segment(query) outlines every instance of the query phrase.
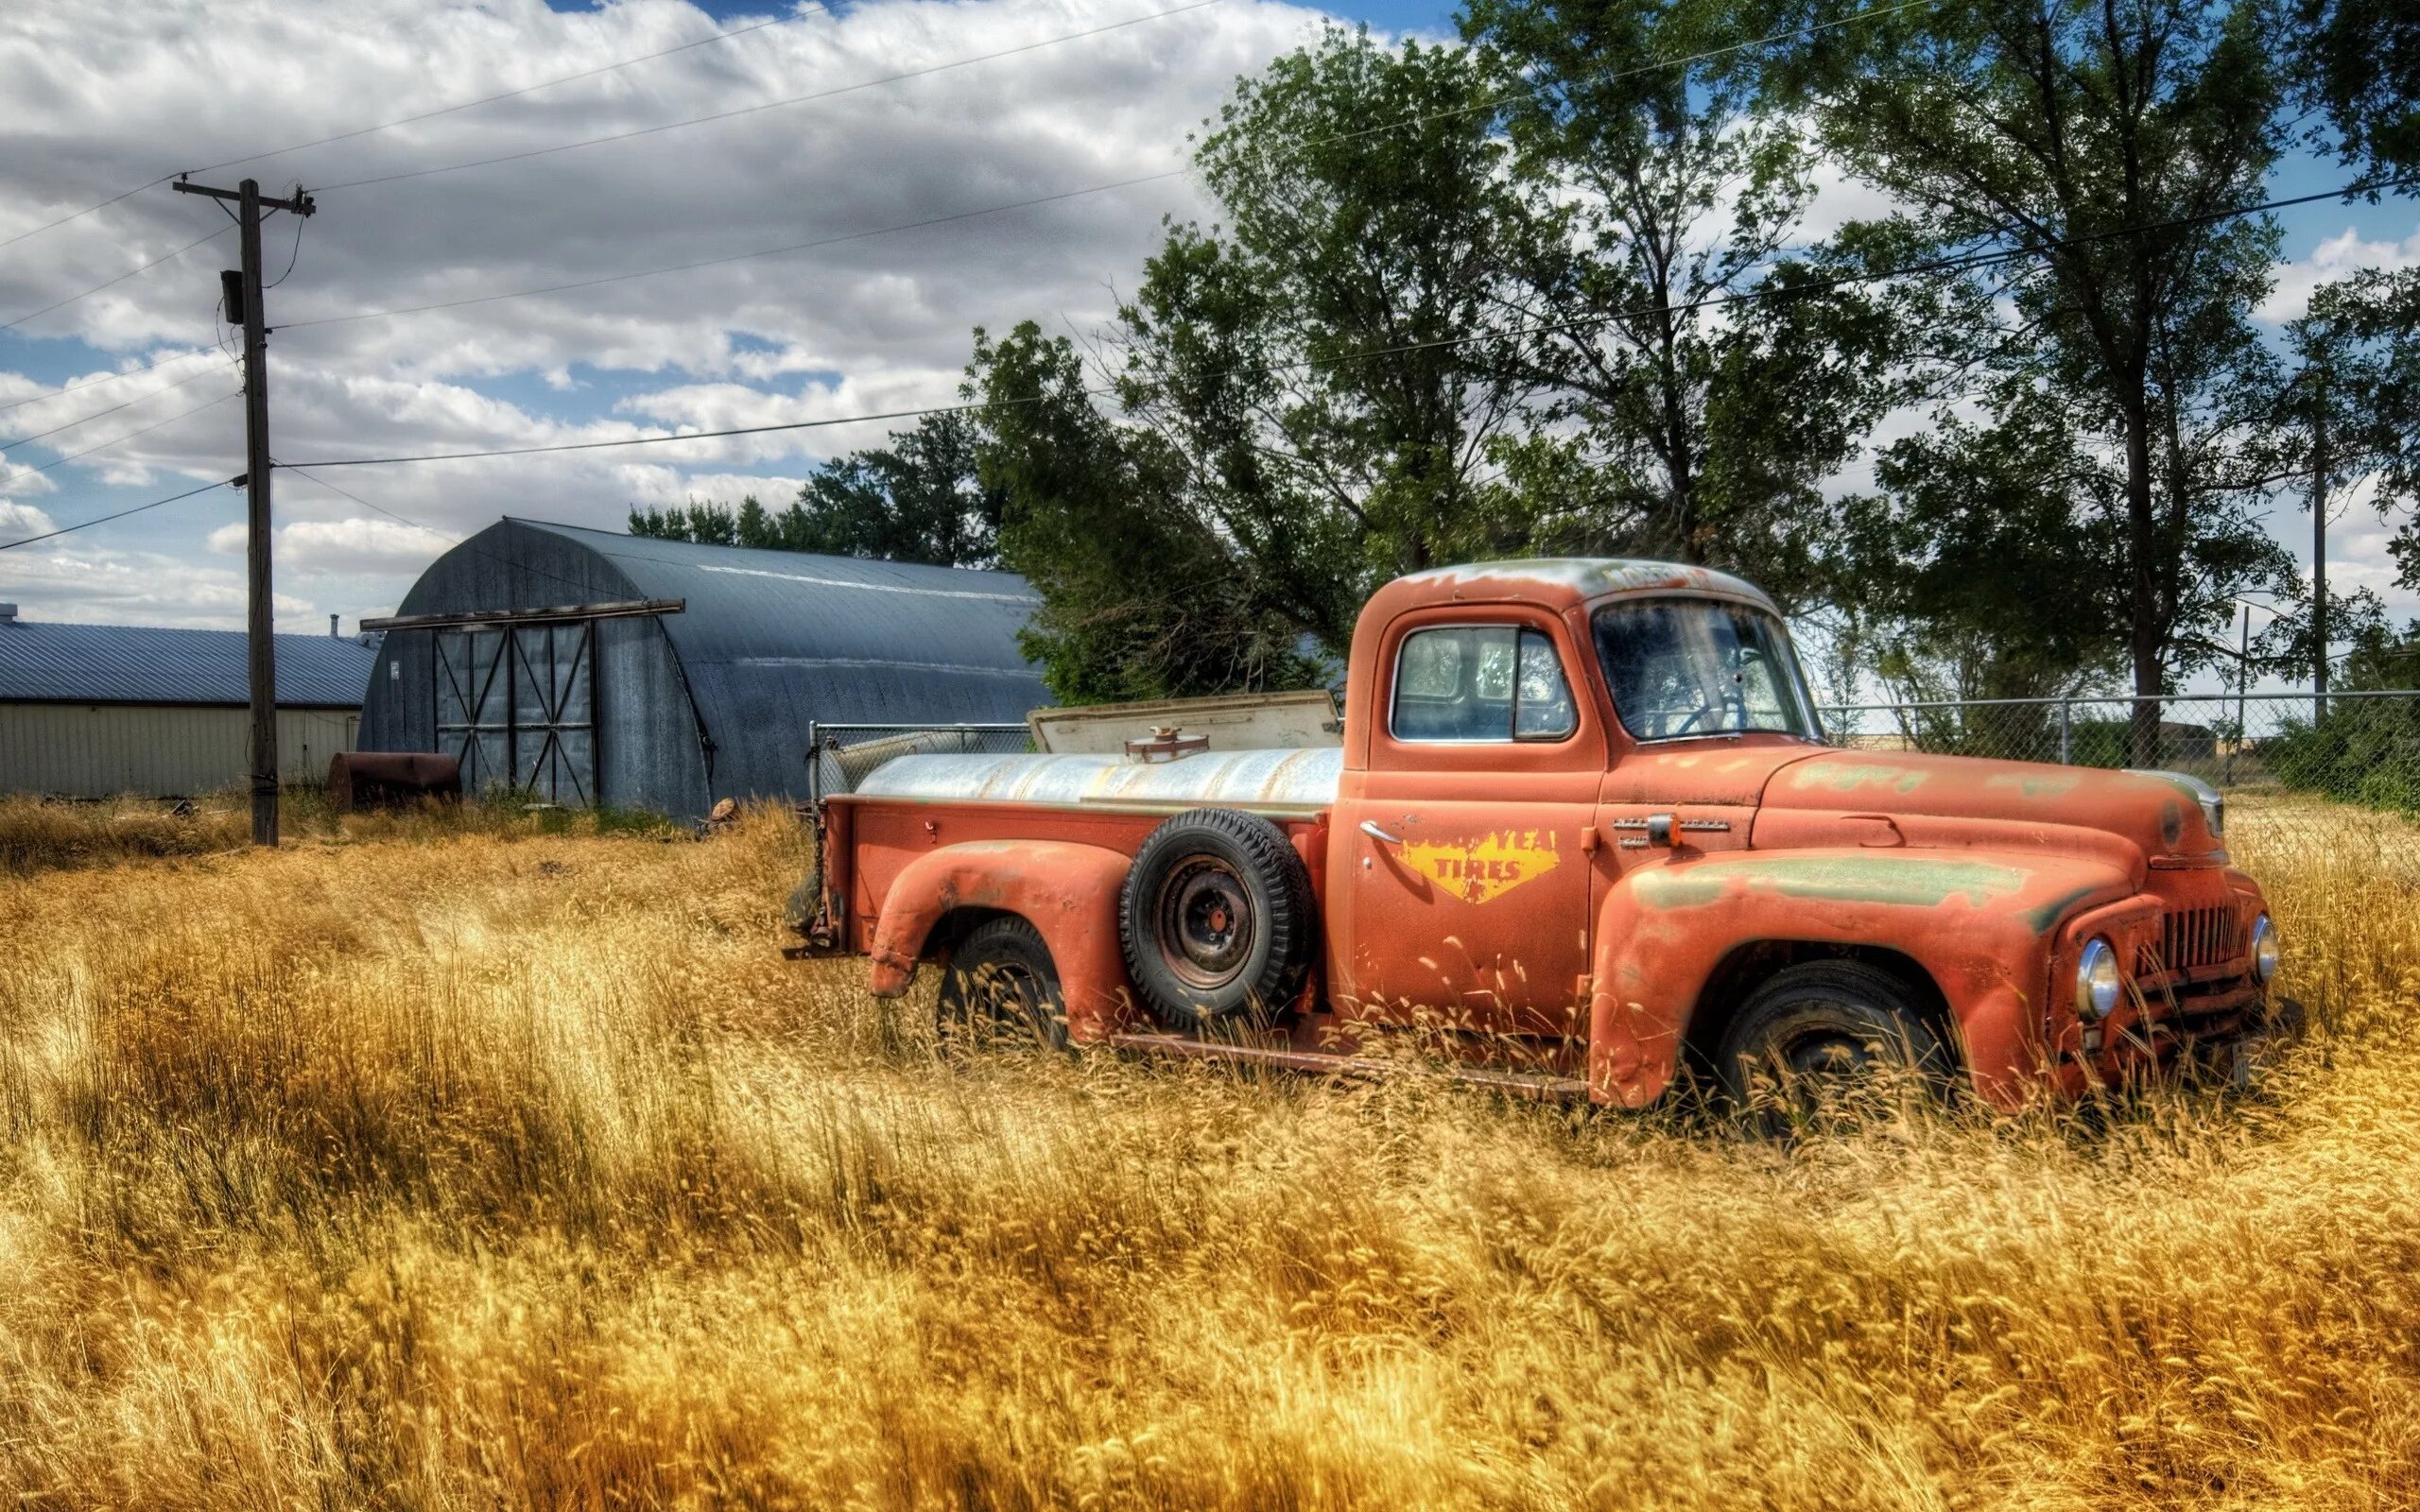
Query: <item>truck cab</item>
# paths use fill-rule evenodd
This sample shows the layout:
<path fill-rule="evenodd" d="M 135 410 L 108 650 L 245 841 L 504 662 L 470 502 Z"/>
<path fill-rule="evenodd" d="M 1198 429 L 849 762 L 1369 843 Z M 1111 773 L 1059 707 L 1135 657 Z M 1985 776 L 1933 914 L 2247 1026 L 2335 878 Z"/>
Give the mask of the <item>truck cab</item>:
<path fill-rule="evenodd" d="M 804 932 L 822 948 L 870 954 L 874 991 L 902 992 L 922 963 L 944 969 L 944 1010 L 963 1010 L 998 942 L 1015 936 L 1016 1012 L 1038 1018 L 1046 1037 L 1319 1064 L 1352 1060 L 1411 1030 L 1453 1062 L 1635 1108 L 1696 1073 L 1740 1089 L 1752 1072 L 1833 1075 L 1905 1059 L 2011 1108 L 2268 1032 L 2277 941 L 2256 884 L 2228 864 L 2218 797 L 2187 778 L 1828 747 L 1780 614 L 1753 585 L 1700 567 L 1590 558 L 1483 564 L 1413 574 L 1374 594 L 1356 627 L 1340 749 L 1201 753 L 1162 762 L 1048 755 L 903 757 L 827 804 Z"/>

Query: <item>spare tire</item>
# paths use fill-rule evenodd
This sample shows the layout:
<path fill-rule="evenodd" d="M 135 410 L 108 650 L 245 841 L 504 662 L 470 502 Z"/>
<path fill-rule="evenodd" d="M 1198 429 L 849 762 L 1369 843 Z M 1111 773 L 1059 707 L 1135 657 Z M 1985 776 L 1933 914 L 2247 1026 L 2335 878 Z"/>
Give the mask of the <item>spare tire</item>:
<path fill-rule="evenodd" d="M 1277 824 L 1233 809 L 1209 808 L 1179 814 L 1154 829 L 1138 850 L 1120 894 L 1120 939 L 1129 970 L 1147 1006 L 1170 1026 L 1198 1031 L 1233 1019 L 1257 1020 L 1290 1005 L 1306 978 L 1316 947 L 1317 906 L 1307 868 Z"/>

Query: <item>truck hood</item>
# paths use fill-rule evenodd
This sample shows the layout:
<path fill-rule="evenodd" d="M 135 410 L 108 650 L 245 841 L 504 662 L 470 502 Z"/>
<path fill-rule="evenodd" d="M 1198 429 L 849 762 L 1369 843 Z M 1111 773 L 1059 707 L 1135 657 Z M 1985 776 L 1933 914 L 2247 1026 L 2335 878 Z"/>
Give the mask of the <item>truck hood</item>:
<path fill-rule="evenodd" d="M 2214 797 L 2188 777 L 1975 758 L 1829 749 L 1773 770 L 1762 793 L 1752 842 L 1754 846 L 1832 844 L 2078 850 L 2104 853 L 2139 877 L 2147 861 L 2159 857 L 2170 865 L 2207 866 L 2224 863 Z"/>

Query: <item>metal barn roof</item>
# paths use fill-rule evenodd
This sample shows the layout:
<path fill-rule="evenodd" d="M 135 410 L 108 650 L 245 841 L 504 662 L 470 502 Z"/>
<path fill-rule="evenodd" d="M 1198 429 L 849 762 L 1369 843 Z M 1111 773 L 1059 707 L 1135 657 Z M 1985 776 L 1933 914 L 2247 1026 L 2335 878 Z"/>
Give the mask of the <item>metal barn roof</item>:
<path fill-rule="evenodd" d="M 0 701 L 243 705 L 248 701 L 247 637 L 239 631 L 39 622 L 18 619 L 0 624 Z M 376 647 L 328 635 L 276 635 L 278 703 L 284 707 L 360 707 L 377 652 Z"/>
<path fill-rule="evenodd" d="M 666 541 L 579 527 L 511 522 L 571 540 L 610 559 L 642 598 L 684 598 L 685 611 L 662 618 L 700 709 L 718 743 L 717 787 L 730 792 L 779 792 L 791 785 L 802 751 L 782 734 L 803 735 L 807 721 L 876 723 L 1015 720 L 1046 699 L 1037 670 L 1020 656 L 1014 639 L 1041 601 L 1017 575 L 826 556 Z"/>

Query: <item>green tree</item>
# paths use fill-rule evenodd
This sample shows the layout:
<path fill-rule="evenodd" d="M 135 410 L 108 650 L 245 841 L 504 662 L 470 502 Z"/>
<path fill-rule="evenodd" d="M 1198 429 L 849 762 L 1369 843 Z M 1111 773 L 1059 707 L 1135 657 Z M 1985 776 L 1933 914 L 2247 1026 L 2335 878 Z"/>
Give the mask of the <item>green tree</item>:
<path fill-rule="evenodd" d="M 2054 394 L 2013 383 L 1995 395 L 1980 419 L 1945 411 L 1925 431 L 1889 445 L 1876 459 L 1877 491 L 1851 497 L 1829 563 L 1857 610 L 1875 670 L 1897 698 L 1917 700 L 2048 697 L 2074 694 L 2123 663 L 2125 607 L 2121 587 L 2098 569 L 2115 550 L 2123 485 L 2104 457 L 2095 455 Z"/>
<path fill-rule="evenodd" d="M 2370 269 L 2315 290 L 2306 314 L 2289 327 L 2289 340 L 2298 364 L 2293 386 L 2279 404 L 2279 430 L 2292 441 L 2284 466 L 2309 484 L 2305 496 L 2341 500 L 2365 483 L 2381 520 L 2401 522 L 2390 544 L 2403 587 L 2420 590 L 2420 272 Z M 2340 643 L 2350 636 L 2331 633 L 2326 639 Z"/>
<path fill-rule="evenodd" d="M 1185 499 L 1188 461 L 1152 430 L 1116 423 L 1097 407 L 1073 343 L 1046 336 L 1028 320 L 996 342 L 978 330 L 965 392 L 980 402 L 984 439 L 977 450 L 982 483 L 1005 499 L 999 545 L 1007 564 L 1025 575 L 1044 602 L 1020 642 L 1063 703 L 1121 701 L 1316 685 L 1321 668 L 1298 651 L 1299 623 L 1253 563 Z"/>
<path fill-rule="evenodd" d="M 996 566 L 1002 497 L 979 481 L 977 457 L 982 437 L 977 421 L 964 411 L 943 411 L 925 416 L 909 431 L 891 433 L 890 445 L 853 453 L 820 465 L 786 509 L 774 513 L 750 494 L 736 507 L 694 500 L 685 507 L 630 510 L 629 533 L 640 537 L 980 569 Z"/>
<path fill-rule="evenodd" d="M 2364 165 L 2379 181 L 2420 169 L 2420 10 L 2405 0 L 2296 0 L 2294 37 L 2298 79 L 2305 100 L 2324 112 L 2335 128 L 2337 151 L 2342 162 Z"/>
<path fill-rule="evenodd" d="M 1789 250 L 1810 194 L 1809 159 L 1795 123 L 1764 108 L 1755 78 L 1721 47 L 1743 41 L 1741 7 L 1690 0 L 1472 0 L 1461 23 L 1500 101 L 1523 215 L 1507 223 L 1511 309 L 1528 337 L 1487 349 L 1543 401 L 1549 425 L 1498 451 L 1519 485 L 1557 505 L 1547 512 L 1574 545 L 1651 553 L 1742 570 L 1788 596 L 1800 588 L 1829 515 L 1820 487 L 1848 457 L 1890 393 L 1880 342 L 1890 332 L 1864 299 L 1831 285 Z M 1746 314 L 1730 301 L 1788 289 Z"/>
<path fill-rule="evenodd" d="M 639 537 L 709 544 L 740 545 L 739 513 L 727 505 L 692 499 L 685 507 L 640 509 L 632 506 L 629 515 L 629 534 Z M 744 501 L 742 508 L 754 507 L 761 516 L 762 507 L 751 496 Z"/>
<path fill-rule="evenodd" d="M 2104 438 L 2123 490 L 2115 554 L 2093 570 L 2122 584 L 2133 690 L 2154 696 L 2195 657 L 2235 563 L 2258 552 L 2257 531 L 2237 495 L 2244 482 L 2232 459 L 2215 472 L 2196 445 L 2235 426 L 2257 385 L 2243 335 L 2251 290 L 2263 286 L 2276 251 L 2273 228 L 2199 219 L 2257 199 L 2287 140 L 2284 17 L 2271 0 L 1962 0 L 1819 33 L 1774 71 L 1810 113 L 1822 144 L 1849 170 L 1902 205 L 1885 241 L 1989 259 L 1992 322 L 1971 333 L 1978 348 L 2028 352 L 2091 436 Z M 2136 705 L 2135 753 L 2148 765 L 2156 752 L 2157 704 Z"/>
<path fill-rule="evenodd" d="M 1196 162 L 1221 210 L 1219 224 L 1173 226 L 1114 335 L 1118 400 L 1126 419 L 1154 435 L 1173 457 L 1169 497 L 1305 631 L 1336 655 L 1346 649 L 1357 607 L 1377 581 L 1445 561 L 1521 548 L 1527 534 L 1506 512 L 1516 497 L 1491 475 L 1486 446 L 1520 418 L 1526 388 L 1486 356 L 1502 314 L 1502 236 L 1517 219 L 1475 60 L 1458 47 L 1374 47 L 1365 34 L 1334 31 L 1242 82 L 1197 149 Z"/>
<path fill-rule="evenodd" d="M 987 568 L 997 564 L 1002 495 L 981 484 L 977 461 L 981 434 L 975 419 L 965 411 L 943 411 L 925 416 L 910 430 L 891 434 L 890 446 L 865 450 L 824 463 L 802 487 L 795 504 L 779 521 L 780 544 L 792 550 L 959 567 Z"/>

